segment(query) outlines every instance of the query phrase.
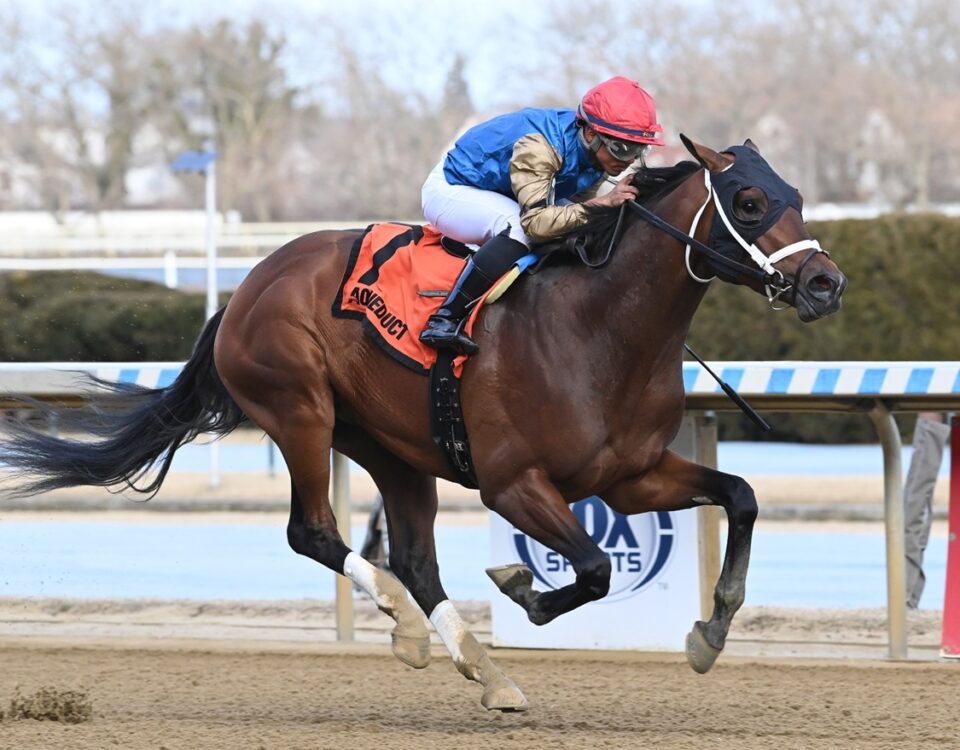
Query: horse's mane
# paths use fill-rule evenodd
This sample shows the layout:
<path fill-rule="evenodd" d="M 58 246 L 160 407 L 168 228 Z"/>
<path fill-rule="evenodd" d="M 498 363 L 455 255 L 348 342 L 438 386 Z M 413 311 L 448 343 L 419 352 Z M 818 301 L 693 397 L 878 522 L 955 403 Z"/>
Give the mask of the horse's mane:
<path fill-rule="evenodd" d="M 541 253 L 552 253 L 556 250 L 564 250 L 575 253 L 578 247 L 585 251 L 588 256 L 593 257 L 606 252 L 619 219 L 620 209 L 611 209 L 597 214 L 589 223 L 579 230 L 571 233 L 559 240 L 553 241 L 537 246 L 537 251 Z M 638 190 L 637 201 L 647 207 L 654 205 L 674 190 L 688 177 L 702 168 L 698 163 L 691 161 L 683 161 L 668 167 L 643 167 L 633 175 L 633 184 Z M 620 235 L 636 219 L 636 213 L 627 211 Z"/>

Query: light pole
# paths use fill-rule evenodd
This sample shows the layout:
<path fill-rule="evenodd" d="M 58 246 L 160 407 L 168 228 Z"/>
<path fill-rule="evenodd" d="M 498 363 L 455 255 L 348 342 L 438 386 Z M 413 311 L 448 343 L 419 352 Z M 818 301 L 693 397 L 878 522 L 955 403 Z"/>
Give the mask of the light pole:
<path fill-rule="evenodd" d="M 206 320 L 212 318 L 218 308 L 217 257 L 216 232 L 216 160 L 218 155 L 214 150 L 205 151 L 187 151 L 177 157 L 171 165 L 173 172 L 201 173 L 205 175 L 205 208 L 206 216 L 205 239 L 206 263 Z M 220 486 L 219 460 L 219 444 L 213 441 L 210 445 L 210 471 L 209 484 L 213 489 Z"/>
<path fill-rule="evenodd" d="M 206 220 L 205 245 L 207 265 L 206 294 L 206 317 L 208 321 L 216 312 L 218 295 L 217 279 L 216 212 L 216 172 L 215 165 L 218 154 L 213 151 L 187 151 L 176 158 L 171 166 L 174 172 L 201 173 L 205 175 L 205 202 Z"/>

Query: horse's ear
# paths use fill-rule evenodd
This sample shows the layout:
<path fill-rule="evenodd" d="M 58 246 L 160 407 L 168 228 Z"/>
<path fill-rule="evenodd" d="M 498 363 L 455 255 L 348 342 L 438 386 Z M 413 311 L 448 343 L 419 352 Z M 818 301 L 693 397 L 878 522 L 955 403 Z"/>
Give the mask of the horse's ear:
<path fill-rule="evenodd" d="M 747 138 L 743 145 L 759 154 L 760 152 L 759 148 L 756 145 L 750 138 Z"/>
<path fill-rule="evenodd" d="M 694 157 L 699 162 L 701 166 L 710 171 L 719 171 L 724 169 L 732 163 L 733 159 L 728 155 L 722 155 L 705 146 L 695 143 L 682 133 L 679 136 L 682 142 L 687 149 Z"/>
<path fill-rule="evenodd" d="M 698 146 L 684 134 L 680 132 L 679 136 L 683 144 L 694 158 L 705 168 L 709 168 L 705 161 L 700 155 L 698 151 Z"/>

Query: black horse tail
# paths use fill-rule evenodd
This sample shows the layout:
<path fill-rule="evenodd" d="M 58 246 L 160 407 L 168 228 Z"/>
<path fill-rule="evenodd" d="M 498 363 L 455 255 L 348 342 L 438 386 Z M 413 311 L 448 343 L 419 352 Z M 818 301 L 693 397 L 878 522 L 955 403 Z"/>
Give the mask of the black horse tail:
<path fill-rule="evenodd" d="M 0 443 L 0 462 L 12 471 L 13 487 L 6 494 L 22 497 L 70 486 L 98 486 L 120 490 L 128 488 L 152 497 L 159 489 L 169 469 L 176 450 L 201 434 L 226 435 L 248 419 L 226 390 L 216 370 L 213 356 L 214 340 L 224 313 L 222 308 L 205 326 L 188 361 L 174 382 L 167 387 L 154 389 L 91 378 L 97 388 L 84 408 L 66 409 L 25 399 L 63 431 L 79 435 L 80 439 L 57 437 L 22 422 L 5 426 L 9 436 Z"/>

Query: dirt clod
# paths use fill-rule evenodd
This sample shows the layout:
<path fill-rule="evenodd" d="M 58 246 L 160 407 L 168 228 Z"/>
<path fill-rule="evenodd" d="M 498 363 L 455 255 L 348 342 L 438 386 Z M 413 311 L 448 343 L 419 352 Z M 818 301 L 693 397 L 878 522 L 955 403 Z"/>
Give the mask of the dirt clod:
<path fill-rule="evenodd" d="M 18 687 L 9 707 L 9 719 L 14 720 L 30 719 L 75 724 L 89 721 L 92 717 L 92 704 L 87 693 L 82 690 L 62 690 L 46 685 L 32 694 L 23 695 Z"/>

